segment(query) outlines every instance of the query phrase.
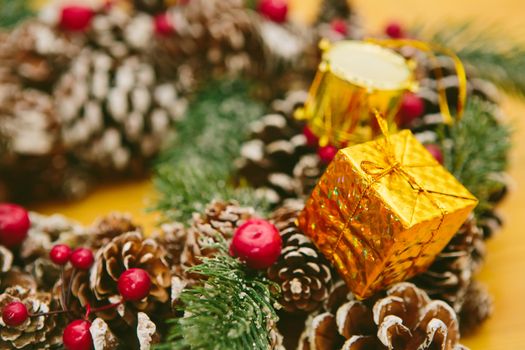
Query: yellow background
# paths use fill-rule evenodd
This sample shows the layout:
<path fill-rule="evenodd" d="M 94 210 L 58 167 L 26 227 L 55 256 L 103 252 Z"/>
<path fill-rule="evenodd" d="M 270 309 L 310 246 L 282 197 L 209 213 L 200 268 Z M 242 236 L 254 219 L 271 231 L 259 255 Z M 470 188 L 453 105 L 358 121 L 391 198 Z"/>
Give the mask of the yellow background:
<path fill-rule="evenodd" d="M 478 333 L 463 340 L 463 344 L 473 349 L 494 350 L 525 349 L 525 191 L 522 187 L 525 179 L 525 104 L 514 101 L 506 101 L 504 106 L 511 122 L 516 128 L 510 173 L 515 182 L 510 196 L 501 208 L 506 220 L 504 230 L 488 244 L 488 257 L 479 279 L 487 284 L 495 298 L 495 311 L 493 317 L 483 325 Z M 362 15 L 367 27 L 374 32 L 380 30 L 386 21 L 393 19 L 404 21 L 408 23 L 426 21 L 439 25 L 445 25 L 449 20 L 472 19 L 482 24 L 500 27 L 505 34 L 519 39 L 525 35 L 525 0 L 356 0 L 352 3 Z M 48 203 L 32 208 L 45 213 L 59 212 L 89 224 L 95 217 L 111 211 L 126 211 L 135 215 L 137 221 L 151 228 L 155 220 L 154 215 L 144 213 L 144 209 L 154 196 L 154 191 L 149 181 L 144 180 L 124 184 L 103 186 L 87 198 L 74 204 L 58 203 Z M 304 7 L 318 0 L 291 0 L 294 7 Z"/>

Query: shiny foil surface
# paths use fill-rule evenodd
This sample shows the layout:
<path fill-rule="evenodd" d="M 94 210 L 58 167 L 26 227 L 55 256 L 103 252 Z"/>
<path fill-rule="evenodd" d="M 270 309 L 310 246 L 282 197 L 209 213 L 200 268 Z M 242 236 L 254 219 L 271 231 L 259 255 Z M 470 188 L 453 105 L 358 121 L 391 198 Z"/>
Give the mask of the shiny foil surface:
<path fill-rule="evenodd" d="M 443 167 L 433 157 L 415 138 L 410 131 L 404 130 L 394 135 L 340 150 L 318 183 L 299 218 L 300 227 L 332 262 L 357 298 L 365 298 L 392 284 L 409 278 L 427 268 L 456 232 L 477 204 L 477 199 Z"/>

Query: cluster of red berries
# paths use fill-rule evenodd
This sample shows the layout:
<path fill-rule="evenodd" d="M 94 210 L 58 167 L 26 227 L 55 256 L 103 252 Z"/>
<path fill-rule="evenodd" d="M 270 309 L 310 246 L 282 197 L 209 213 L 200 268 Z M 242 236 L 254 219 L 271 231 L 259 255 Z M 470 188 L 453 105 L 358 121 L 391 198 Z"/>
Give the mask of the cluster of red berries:
<path fill-rule="evenodd" d="M 147 297 L 151 288 L 151 279 L 148 273 L 144 270 L 140 268 L 132 268 L 123 272 L 120 276 L 117 283 L 117 287 L 122 299 L 119 303 L 112 304 L 96 309 L 92 309 L 87 304 L 85 318 L 75 320 L 69 323 L 64 330 L 63 337 L 63 342 L 66 349 L 71 350 L 89 350 L 93 349 L 93 342 L 90 330 L 91 324 L 89 317 L 91 313 L 117 307 L 121 304 L 128 301 L 138 301 Z M 62 244 L 54 246 L 49 253 L 50 259 L 56 264 L 63 267 L 69 262 L 75 269 L 82 270 L 86 270 L 90 269 L 94 262 L 94 256 L 91 250 L 86 248 L 79 248 L 72 250 L 69 246 Z M 43 316 L 47 316 L 60 313 L 68 313 L 67 305 L 63 305 L 63 310 L 40 314 L 30 314 L 25 304 L 21 302 L 12 302 L 5 306 L 2 311 L 2 319 L 5 325 L 11 327 L 18 327 L 25 323 L 30 317 Z M 63 285 L 68 285 L 63 281 Z"/>

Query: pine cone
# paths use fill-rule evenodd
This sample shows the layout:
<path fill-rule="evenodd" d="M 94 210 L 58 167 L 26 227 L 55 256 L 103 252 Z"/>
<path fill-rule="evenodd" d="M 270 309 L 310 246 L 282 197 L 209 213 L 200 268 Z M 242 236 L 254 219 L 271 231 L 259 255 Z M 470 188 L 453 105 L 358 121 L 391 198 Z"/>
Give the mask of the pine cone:
<path fill-rule="evenodd" d="M 473 333 L 485 320 L 489 318 L 493 310 L 493 299 L 486 287 L 482 284 L 476 281 L 472 281 L 467 290 L 465 296 L 465 300 L 460 311 L 459 316 L 461 333 L 466 334 Z"/>
<path fill-rule="evenodd" d="M 119 276 L 126 270 L 132 268 L 141 268 L 147 271 L 149 275 L 153 277 L 151 290 L 147 300 L 140 301 L 127 306 L 132 306 L 138 310 L 150 313 L 158 306 L 169 302 L 169 294 L 167 290 L 170 286 L 171 279 L 168 266 L 166 260 L 166 253 L 163 247 L 155 241 L 151 239 L 144 239 L 140 233 L 136 232 L 131 232 L 116 237 L 103 247 L 97 252 L 93 269 L 90 279 L 90 287 L 98 300 L 110 300 L 119 296 L 117 288 L 117 281 Z"/>
<path fill-rule="evenodd" d="M 0 60 L 4 68 L 7 68 L 13 79 L 25 88 L 36 88 L 48 93 L 59 76 L 68 65 L 69 60 L 77 54 L 82 43 L 79 37 L 69 36 L 63 31 L 36 19 L 31 19 L 20 24 L 4 38 Z"/>
<path fill-rule="evenodd" d="M 309 238 L 302 233 L 295 223 L 296 218 L 302 208 L 301 201 L 290 201 L 276 211 L 271 217 L 272 222 L 279 228 L 283 242 L 283 248 L 278 261 L 269 268 L 267 272 L 269 278 L 280 285 L 282 296 L 280 302 L 286 312 L 311 312 L 319 308 L 327 297 L 332 281 L 332 275 L 329 263 L 315 247 Z"/>
<path fill-rule="evenodd" d="M 426 293 L 409 283 L 400 283 L 388 289 L 386 297 L 378 299 L 371 308 L 371 300 L 362 302 L 351 300 L 339 307 L 335 315 L 328 312 L 310 318 L 307 322 L 307 326 L 300 343 L 299 349 L 317 350 L 356 349 L 401 349 L 405 350 L 442 349 L 448 350 L 459 349 L 465 349 L 459 343 L 459 327 L 455 312 L 444 302 L 431 300 Z"/>
<path fill-rule="evenodd" d="M 172 36 L 156 38 L 156 48 L 152 53 L 153 59 L 157 61 L 157 66 L 163 76 L 179 79 L 182 87 L 190 90 L 196 82 L 207 80 L 210 76 L 219 77 L 225 74 L 237 74 L 243 72 L 257 72 L 262 71 L 261 62 L 265 62 L 264 57 L 263 45 L 257 31 L 257 17 L 252 12 L 245 9 L 243 0 L 193 0 L 184 5 L 174 7 L 169 13 L 173 23 L 177 24 Z"/>
<path fill-rule="evenodd" d="M 11 270 L 11 269 L 13 262 L 13 255 L 10 250 L 0 245 L 0 284 L 2 284 L 2 279 L 4 274 Z"/>
<path fill-rule="evenodd" d="M 212 201 L 206 208 L 203 214 L 194 214 L 191 226 L 188 231 L 184 249 L 181 258 L 181 264 L 185 267 L 191 267 L 201 262 L 200 257 L 207 257 L 211 256 L 216 252 L 206 246 L 214 242 L 217 233 L 228 241 L 232 239 L 235 229 L 248 219 L 252 218 L 255 214 L 255 209 L 248 207 L 241 207 L 235 202 Z"/>
<path fill-rule="evenodd" d="M 97 219 L 89 229 L 87 229 L 85 246 L 86 244 L 93 249 L 98 249 L 104 246 L 117 237 L 130 231 L 142 232 L 142 228 L 133 222 L 130 214 L 114 212 Z"/>
<path fill-rule="evenodd" d="M 59 316 L 40 316 L 28 318 L 22 325 L 15 327 L 6 326 L 0 318 L 0 350 L 20 349 L 24 350 L 37 349 L 49 349 L 58 347 L 62 342 L 62 330 L 64 326 L 63 321 Z M 19 286 L 14 286 L 7 289 L 4 293 L 0 294 L 0 309 L 11 302 L 22 302 L 27 308 L 30 314 L 48 312 L 55 307 L 50 293 L 36 293 Z"/>
<path fill-rule="evenodd" d="M 43 258 L 47 259 L 50 251 L 53 245 L 63 243 L 72 246 L 76 246 L 83 241 L 86 234 L 85 228 L 78 223 L 58 214 L 47 216 L 33 212 L 29 212 L 31 224 L 26 240 L 21 245 L 19 253 L 25 264 L 32 262 L 39 258 Z"/>
<path fill-rule="evenodd" d="M 181 260 L 183 252 L 185 248 L 187 236 L 187 232 L 183 224 L 178 222 L 161 224 L 160 230 L 153 233 L 151 237 L 157 241 L 160 245 L 164 247 L 167 253 L 167 261 L 172 270 L 176 275 L 180 275 L 181 269 Z"/>
<path fill-rule="evenodd" d="M 308 171 L 304 171 L 305 165 L 301 164 L 300 169 L 294 169 L 303 156 L 307 155 L 316 157 L 314 149 L 308 146 L 306 138 L 302 132 L 302 125 L 295 120 L 293 116 L 294 111 L 304 103 L 307 95 L 305 91 L 296 91 L 288 94 L 284 100 L 277 100 L 273 102 L 274 113 L 269 114 L 251 124 L 252 134 L 249 141 L 245 142 L 241 147 L 240 158 L 236 160 L 237 176 L 248 181 L 252 186 L 258 188 L 270 202 L 277 204 L 287 198 L 296 197 L 298 193 L 302 194 L 306 192 L 300 179 L 305 179 L 305 187 L 311 185 L 312 180 L 309 176 L 316 172 L 311 167 Z M 294 170 L 298 176 L 294 178 Z"/>
<path fill-rule="evenodd" d="M 116 171 L 122 174 L 138 174 L 143 173 L 148 162 L 162 147 L 172 134 L 171 127 L 174 121 L 182 116 L 186 105 L 185 99 L 178 99 L 174 85 L 168 82 L 160 82 L 160 77 L 146 58 L 146 50 L 151 41 L 152 31 L 151 17 L 143 14 L 132 17 L 116 8 L 101 13 L 94 17 L 91 31 L 87 32 L 88 44 L 72 62 L 70 70 L 61 77 L 54 92 L 54 97 L 57 102 L 58 118 L 61 124 L 61 135 L 64 147 L 80 160 L 110 175 Z"/>
<path fill-rule="evenodd" d="M 472 215 L 462 226 L 449 243 L 437 257 L 427 271 L 415 277 L 412 281 L 420 288 L 426 291 L 431 298 L 444 300 L 448 303 L 459 313 L 466 298 L 466 294 L 473 278 L 474 274 L 478 271 L 485 254 L 485 246 L 482 233 L 478 227 L 475 219 Z"/>

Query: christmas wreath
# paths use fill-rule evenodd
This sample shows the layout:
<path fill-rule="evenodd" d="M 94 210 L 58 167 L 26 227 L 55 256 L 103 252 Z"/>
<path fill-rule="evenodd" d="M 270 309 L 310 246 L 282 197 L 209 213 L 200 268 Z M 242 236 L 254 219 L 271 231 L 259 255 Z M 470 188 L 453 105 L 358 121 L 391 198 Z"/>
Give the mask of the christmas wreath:
<path fill-rule="evenodd" d="M 525 48 L 478 31 L 470 24 L 436 30 L 424 27 L 408 30 L 393 22 L 382 37 L 366 41 L 357 16 L 345 1 L 325 0 L 317 20 L 307 24 L 297 20 L 285 0 L 232 0 L 148 1 L 113 1 L 100 6 L 49 6 L 36 17 L 22 2 L 0 1 L 0 25 L 12 28 L 0 32 L 0 198 L 18 202 L 53 196 L 82 196 L 94 182 L 144 175 L 151 169 L 159 197 L 153 208 L 164 216 L 156 232 L 147 232 L 127 214 L 110 213 L 86 227 L 60 215 L 44 216 L 14 204 L 0 204 L 0 349 L 324 349 L 463 349 L 459 335 L 474 331 L 492 312 L 492 299 L 485 287 L 474 279 L 486 254 L 485 243 L 503 224 L 495 209 L 508 192 L 506 171 L 511 132 L 499 107 L 499 89 L 522 96 L 525 91 L 525 77 L 521 69 Z M 378 53 L 405 69 L 410 85 L 389 96 L 388 104 L 371 104 L 372 89 L 362 87 L 382 79 L 387 73 L 363 83 L 335 72 L 337 57 L 329 54 L 339 49 Z M 355 141 L 354 135 L 363 130 L 366 140 Z"/>

